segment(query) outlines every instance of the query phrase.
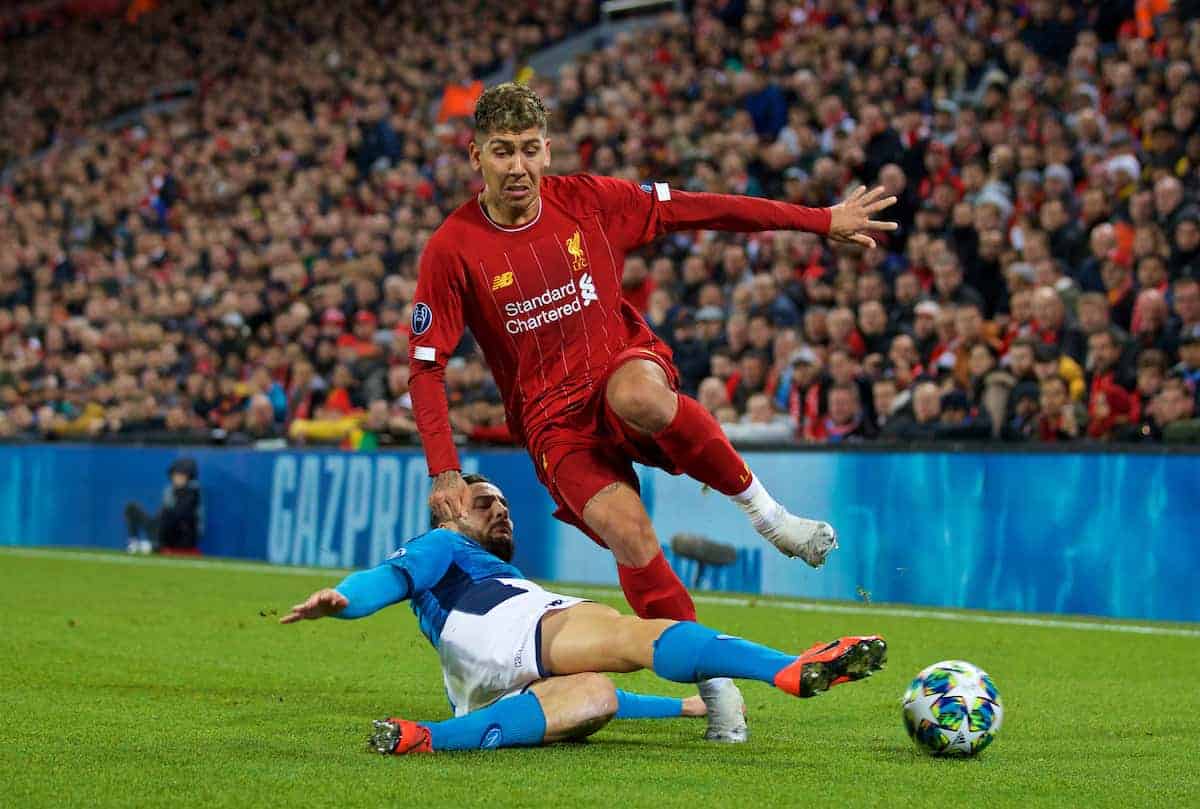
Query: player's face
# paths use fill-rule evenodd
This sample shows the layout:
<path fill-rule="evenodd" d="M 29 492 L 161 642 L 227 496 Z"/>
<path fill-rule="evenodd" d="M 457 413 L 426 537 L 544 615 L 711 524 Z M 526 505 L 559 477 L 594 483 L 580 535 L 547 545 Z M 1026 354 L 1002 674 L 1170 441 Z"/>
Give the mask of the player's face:
<path fill-rule="evenodd" d="M 488 550 L 505 561 L 510 561 L 514 553 L 513 524 L 510 517 L 507 501 L 500 490 L 491 483 L 472 483 L 469 488 L 470 500 L 467 521 L 477 533 L 480 543 Z"/>
<path fill-rule="evenodd" d="M 502 132 L 485 134 L 480 143 L 477 139 L 469 144 L 469 153 L 472 167 L 482 173 L 485 186 L 485 203 L 497 205 L 511 213 L 533 209 L 539 197 L 540 179 L 550 163 L 549 141 L 539 128 L 534 127 L 519 133 Z"/>

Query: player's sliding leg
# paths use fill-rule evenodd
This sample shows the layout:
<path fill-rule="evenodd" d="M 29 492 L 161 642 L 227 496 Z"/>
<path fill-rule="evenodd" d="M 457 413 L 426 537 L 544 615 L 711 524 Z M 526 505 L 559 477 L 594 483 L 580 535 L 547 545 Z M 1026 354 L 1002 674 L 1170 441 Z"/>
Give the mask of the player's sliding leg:
<path fill-rule="evenodd" d="M 396 718 L 375 721 L 368 746 L 379 753 L 399 755 L 440 751 L 527 747 L 585 738 L 595 733 L 613 719 L 645 719 L 703 715 L 703 705 L 691 700 L 635 694 L 616 690 L 608 677 L 589 672 L 549 678 L 533 684 L 526 692 L 462 716 L 440 722 L 422 723 Z"/>
<path fill-rule="evenodd" d="M 617 713 L 618 703 L 614 686 L 606 677 L 591 672 L 541 680 L 522 694 L 500 700 L 484 708 L 442 722 L 420 723 L 394 718 L 374 722 L 375 732 L 367 743 L 378 752 L 398 755 L 410 753 L 537 746 L 563 740 L 583 738 L 599 730 Z"/>
<path fill-rule="evenodd" d="M 639 432 L 651 435 L 657 445 L 679 470 L 727 496 L 746 513 L 756 531 L 787 556 L 798 556 L 813 567 L 820 567 L 831 550 L 837 547 L 836 533 L 829 523 L 802 518 L 792 514 L 772 497 L 731 444 L 715 418 L 696 401 L 674 391 L 663 368 L 651 360 L 633 359 L 623 364 L 612 373 L 607 383 L 605 395 L 608 406 L 623 422 Z"/>
<path fill-rule="evenodd" d="M 637 492 L 626 483 L 617 482 L 609 485 L 589 498 L 583 507 L 570 503 L 591 531 L 611 549 L 617 562 L 620 582 L 628 602 L 637 615 L 646 618 L 664 618 L 680 621 L 694 621 L 696 616 L 694 604 L 686 589 L 666 560 L 645 508 Z M 743 698 L 734 684 L 725 677 L 698 681 L 700 695 L 707 709 L 708 723 L 705 738 L 713 741 L 744 742 L 748 735 Z M 588 459 L 569 456 L 559 465 L 560 475 L 569 474 L 574 463 Z M 572 497 L 571 487 L 559 487 L 566 497 Z"/>
<path fill-rule="evenodd" d="M 835 685 L 867 677 L 886 663 L 886 642 L 877 636 L 855 636 L 815 645 L 798 656 L 725 634 L 696 623 L 640 619 L 620 614 L 606 605 L 585 603 L 546 616 L 542 622 L 542 659 L 551 671 L 564 674 L 575 671 L 629 672 L 644 668 L 675 682 L 693 682 L 714 677 L 760 680 L 795 696 L 811 697 Z"/>

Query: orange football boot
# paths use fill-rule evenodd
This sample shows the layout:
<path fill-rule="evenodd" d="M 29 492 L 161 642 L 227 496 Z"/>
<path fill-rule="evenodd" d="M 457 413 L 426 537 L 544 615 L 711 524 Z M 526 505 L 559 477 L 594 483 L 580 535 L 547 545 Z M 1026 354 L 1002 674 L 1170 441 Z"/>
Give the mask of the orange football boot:
<path fill-rule="evenodd" d="M 374 732 L 368 739 L 368 749 L 386 755 L 402 755 L 412 753 L 433 753 L 430 730 L 425 726 L 416 722 L 395 718 L 389 718 L 384 720 L 375 720 L 373 724 Z"/>
<path fill-rule="evenodd" d="M 815 696 L 833 686 L 864 678 L 884 667 L 887 655 L 887 645 L 885 640 L 878 636 L 848 636 L 823 644 L 817 644 L 801 654 L 796 661 L 780 671 L 774 679 L 774 686 L 795 696 L 806 698 Z"/>

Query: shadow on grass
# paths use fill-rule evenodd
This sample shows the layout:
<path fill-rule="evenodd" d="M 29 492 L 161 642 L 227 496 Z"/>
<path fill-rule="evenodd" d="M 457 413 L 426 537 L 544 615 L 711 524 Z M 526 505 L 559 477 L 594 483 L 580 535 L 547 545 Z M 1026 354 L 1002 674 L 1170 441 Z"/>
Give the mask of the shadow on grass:
<path fill-rule="evenodd" d="M 977 761 L 979 756 L 934 756 L 919 749 L 913 744 L 907 744 L 880 740 L 868 747 L 868 750 L 881 760 L 891 763 L 897 763 L 909 765 L 919 761 L 931 761 L 951 763 L 956 762 L 964 763 Z"/>

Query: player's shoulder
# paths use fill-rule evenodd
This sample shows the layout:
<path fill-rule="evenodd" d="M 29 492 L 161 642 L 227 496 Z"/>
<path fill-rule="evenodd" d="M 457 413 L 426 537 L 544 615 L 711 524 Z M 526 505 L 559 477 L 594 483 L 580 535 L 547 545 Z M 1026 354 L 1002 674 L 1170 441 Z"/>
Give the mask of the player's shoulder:
<path fill-rule="evenodd" d="M 549 175 L 542 178 L 542 194 L 565 208 L 574 210 L 580 213 L 590 213 L 622 203 L 635 192 L 639 191 L 638 186 L 633 182 L 617 178 L 582 173 L 567 175 Z"/>
<path fill-rule="evenodd" d="M 463 245 L 470 242 L 468 236 L 478 225 L 478 201 L 473 197 L 450 213 L 434 231 L 426 243 L 425 251 L 457 253 Z"/>

